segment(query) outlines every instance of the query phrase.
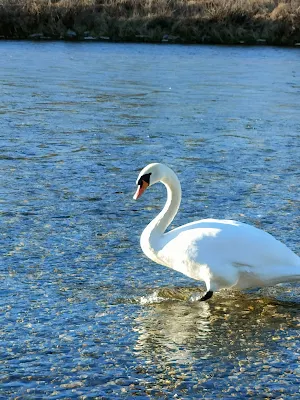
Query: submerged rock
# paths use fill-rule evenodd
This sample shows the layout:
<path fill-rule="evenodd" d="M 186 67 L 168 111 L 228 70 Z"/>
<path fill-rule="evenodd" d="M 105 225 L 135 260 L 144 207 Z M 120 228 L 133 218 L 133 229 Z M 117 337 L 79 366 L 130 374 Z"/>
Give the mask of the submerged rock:
<path fill-rule="evenodd" d="M 44 38 L 44 34 L 42 33 L 36 33 L 29 35 L 29 39 L 38 40 L 39 40 Z"/>
<path fill-rule="evenodd" d="M 35 33 L 30 35 L 29 34 L 28 39 L 33 40 L 49 40 L 53 39 L 52 37 L 48 36 L 46 36 L 42 33 Z"/>
<path fill-rule="evenodd" d="M 136 38 L 140 40 L 145 40 L 143 41 L 147 40 L 146 41 L 150 39 L 150 36 L 149 35 L 137 34 L 139 35 L 135 35 Z"/>
<path fill-rule="evenodd" d="M 70 39 L 74 39 L 77 38 L 77 33 L 74 31 L 70 29 L 68 29 L 65 35 L 66 37 L 66 38 Z"/>
<path fill-rule="evenodd" d="M 181 40 L 180 36 L 176 36 L 168 34 L 165 34 L 162 39 L 162 42 L 172 42 L 179 41 Z"/>

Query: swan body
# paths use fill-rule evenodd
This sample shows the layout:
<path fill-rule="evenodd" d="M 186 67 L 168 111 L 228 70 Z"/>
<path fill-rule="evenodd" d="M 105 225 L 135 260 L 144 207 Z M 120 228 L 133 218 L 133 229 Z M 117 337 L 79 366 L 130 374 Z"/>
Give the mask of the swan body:
<path fill-rule="evenodd" d="M 154 262 L 169 267 L 186 275 L 191 278 L 205 282 L 207 291 L 201 300 L 206 300 L 211 297 L 214 291 L 229 287 L 241 289 L 274 285 L 278 283 L 300 281 L 300 258 L 285 245 L 266 232 L 247 224 L 231 220 L 205 219 L 186 224 L 165 233 L 167 228 L 177 213 L 181 199 L 181 186 L 176 174 L 166 165 L 157 163 L 146 166 L 140 173 L 137 180 L 138 187 L 134 199 L 139 198 L 148 186 L 161 182 L 167 187 L 167 201 L 163 209 L 149 224 L 144 230 L 141 236 L 140 244 L 145 255 Z"/>

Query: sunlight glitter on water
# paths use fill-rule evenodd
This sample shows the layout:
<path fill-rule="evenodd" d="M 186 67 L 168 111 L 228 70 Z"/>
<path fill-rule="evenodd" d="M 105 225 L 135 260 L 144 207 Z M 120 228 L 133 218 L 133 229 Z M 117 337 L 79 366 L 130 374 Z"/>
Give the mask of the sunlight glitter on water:
<path fill-rule="evenodd" d="M 0 74 L 1 93 L 0 172 L 1 259 L 0 263 L 1 385 L 5 398 L 48 399 L 191 398 L 215 399 L 220 398 L 299 398 L 299 307 L 300 285 L 284 285 L 245 292 L 219 291 L 209 303 L 197 302 L 204 290 L 203 285 L 149 261 L 141 253 L 139 237 L 144 227 L 162 208 L 165 197 L 164 189 L 157 184 L 142 202 L 137 204 L 132 201 L 137 173 L 149 162 L 158 161 L 168 164 L 179 174 L 183 192 L 182 205 L 172 227 L 201 218 L 230 218 L 246 222 L 268 231 L 299 254 L 299 138 L 300 120 L 298 51 L 290 49 L 210 46 L 170 46 L 114 44 L 34 43 L 1 41 Z"/>

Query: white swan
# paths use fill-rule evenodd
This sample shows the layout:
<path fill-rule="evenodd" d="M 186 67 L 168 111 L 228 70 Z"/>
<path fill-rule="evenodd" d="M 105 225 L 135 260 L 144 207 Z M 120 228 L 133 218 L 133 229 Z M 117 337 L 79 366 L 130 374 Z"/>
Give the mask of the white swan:
<path fill-rule="evenodd" d="M 264 231 L 243 223 L 231 220 L 203 219 L 184 225 L 165 233 L 166 229 L 172 221 L 178 210 L 181 199 L 181 185 L 176 175 L 168 166 L 158 163 L 147 165 L 140 173 L 137 180 L 138 187 L 133 199 L 138 199 L 148 186 L 161 182 L 167 187 L 167 201 L 163 209 L 149 224 L 143 231 L 140 241 L 141 247 L 146 256 L 155 262 L 171 268 L 197 280 L 205 281 L 207 292 L 200 300 L 208 300 L 214 292 L 222 288 L 232 287 L 242 289 L 253 287 L 267 286 L 284 282 L 300 281 L 300 258 L 286 246 Z"/>

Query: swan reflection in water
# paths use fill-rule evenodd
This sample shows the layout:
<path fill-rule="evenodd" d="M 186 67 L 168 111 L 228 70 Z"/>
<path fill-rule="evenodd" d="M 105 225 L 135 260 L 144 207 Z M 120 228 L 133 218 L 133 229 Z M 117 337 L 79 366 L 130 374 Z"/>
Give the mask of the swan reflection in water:
<path fill-rule="evenodd" d="M 167 390 L 181 390 L 190 395 L 209 390 L 210 395 L 227 391 L 241 385 L 245 391 L 252 389 L 254 376 L 258 392 L 265 389 L 259 387 L 266 378 L 275 384 L 282 375 L 293 374 L 292 369 L 297 357 L 294 353 L 299 346 L 299 318 L 300 304 L 267 298 L 268 292 L 264 293 L 264 298 L 259 294 L 223 291 L 215 296 L 215 301 L 210 303 L 204 302 L 178 301 L 178 292 L 185 292 L 184 296 L 189 297 L 188 289 L 175 289 L 173 294 L 167 289 L 163 289 L 148 296 L 150 304 L 144 305 L 143 312 L 135 321 L 135 330 L 138 334 L 135 349 L 136 356 L 148 369 L 148 373 L 155 377 L 155 387 Z M 274 294 L 274 289 L 278 299 L 282 293 L 286 295 L 287 287 L 271 288 L 270 294 Z M 273 377 L 269 372 L 271 367 L 278 372 Z M 295 287 L 290 290 L 299 294 L 300 288 Z M 167 296 L 163 295 L 166 290 Z"/>

